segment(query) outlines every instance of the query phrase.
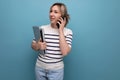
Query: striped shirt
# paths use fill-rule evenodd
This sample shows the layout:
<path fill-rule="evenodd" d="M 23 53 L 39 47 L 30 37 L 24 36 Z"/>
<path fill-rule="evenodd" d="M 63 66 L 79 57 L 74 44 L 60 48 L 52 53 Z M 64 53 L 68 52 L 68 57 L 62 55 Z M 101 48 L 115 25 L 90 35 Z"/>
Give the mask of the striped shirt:
<path fill-rule="evenodd" d="M 46 47 L 47 45 L 45 52 L 45 54 L 39 54 L 36 65 L 43 68 L 50 69 L 56 69 L 54 68 L 58 69 L 64 67 L 63 61 L 63 57 L 60 50 L 59 41 L 59 36 L 58 29 L 53 28 L 49 25 L 45 25 L 40 27 L 41 28 L 44 30 L 44 39 L 46 43 Z M 66 41 L 71 48 L 72 42 L 72 34 L 73 34 L 71 30 L 67 28 L 64 28 L 64 33 Z"/>

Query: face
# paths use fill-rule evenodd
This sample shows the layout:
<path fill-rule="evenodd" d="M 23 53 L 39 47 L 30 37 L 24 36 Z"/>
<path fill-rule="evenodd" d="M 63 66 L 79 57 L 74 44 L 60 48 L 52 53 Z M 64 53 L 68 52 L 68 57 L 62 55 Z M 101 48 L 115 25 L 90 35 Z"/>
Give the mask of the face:
<path fill-rule="evenodd" d="M 56 5 L 52 7 L 50 11 L 49 16 L 51 24 L 56 24 L 58 19 L 62 16 L 61 15 L 60 8 Z"/>

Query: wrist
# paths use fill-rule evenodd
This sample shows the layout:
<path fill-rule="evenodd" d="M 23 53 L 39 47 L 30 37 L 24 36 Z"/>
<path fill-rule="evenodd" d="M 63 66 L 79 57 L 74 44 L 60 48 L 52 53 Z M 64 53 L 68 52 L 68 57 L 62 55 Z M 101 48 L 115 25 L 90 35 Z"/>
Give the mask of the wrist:
<path fill-rule="evenodd" d="M 63 30 L 59 30 L 59 34 L 63 34 Z"/>

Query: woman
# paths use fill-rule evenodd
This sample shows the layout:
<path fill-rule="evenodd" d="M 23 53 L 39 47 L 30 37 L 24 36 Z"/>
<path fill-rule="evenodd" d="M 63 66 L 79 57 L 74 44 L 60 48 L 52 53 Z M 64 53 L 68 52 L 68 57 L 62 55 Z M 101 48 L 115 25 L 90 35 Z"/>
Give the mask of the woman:
<path fill-rule="evenodd" d="M 44 31 L 44 42 L 41 42 L 41 39 L 37 44 L 37 42 L 33 40 L 32 43 L 32 48 L 35 50 L 45 50 L 45 54 L 41 54 L 41 53 L 39 54 L 36 62 L 35 73 L 36 71 L 36 80 L 63 80 L 64 72 L 64 68 L 63 57 L 67 55 L 70 51 L 71 50 L 72 38 L 72 34 L 73 36 L 72 30 L 71 30 L 67 28 L 66 27 L 67 24 L 69 20 L 69 15 L 67 11 L 67 9 L 65 5 L 66 4 L 60 3 L 54 3 L 50 8 L 49 16 L 50 20 L 50 24 L 48 25 L 44 25 L 39 28 L 42 28 Z"/>

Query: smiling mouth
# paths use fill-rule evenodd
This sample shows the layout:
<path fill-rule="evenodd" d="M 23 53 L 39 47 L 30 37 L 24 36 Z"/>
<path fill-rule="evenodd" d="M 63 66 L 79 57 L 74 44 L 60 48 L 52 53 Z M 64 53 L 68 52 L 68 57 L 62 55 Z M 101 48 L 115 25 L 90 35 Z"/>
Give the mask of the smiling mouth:
<path fill-rule="evenodd" d="M 49 19 L 54 20 L 55 18 L 50 17 L 52 18 Z"/>

